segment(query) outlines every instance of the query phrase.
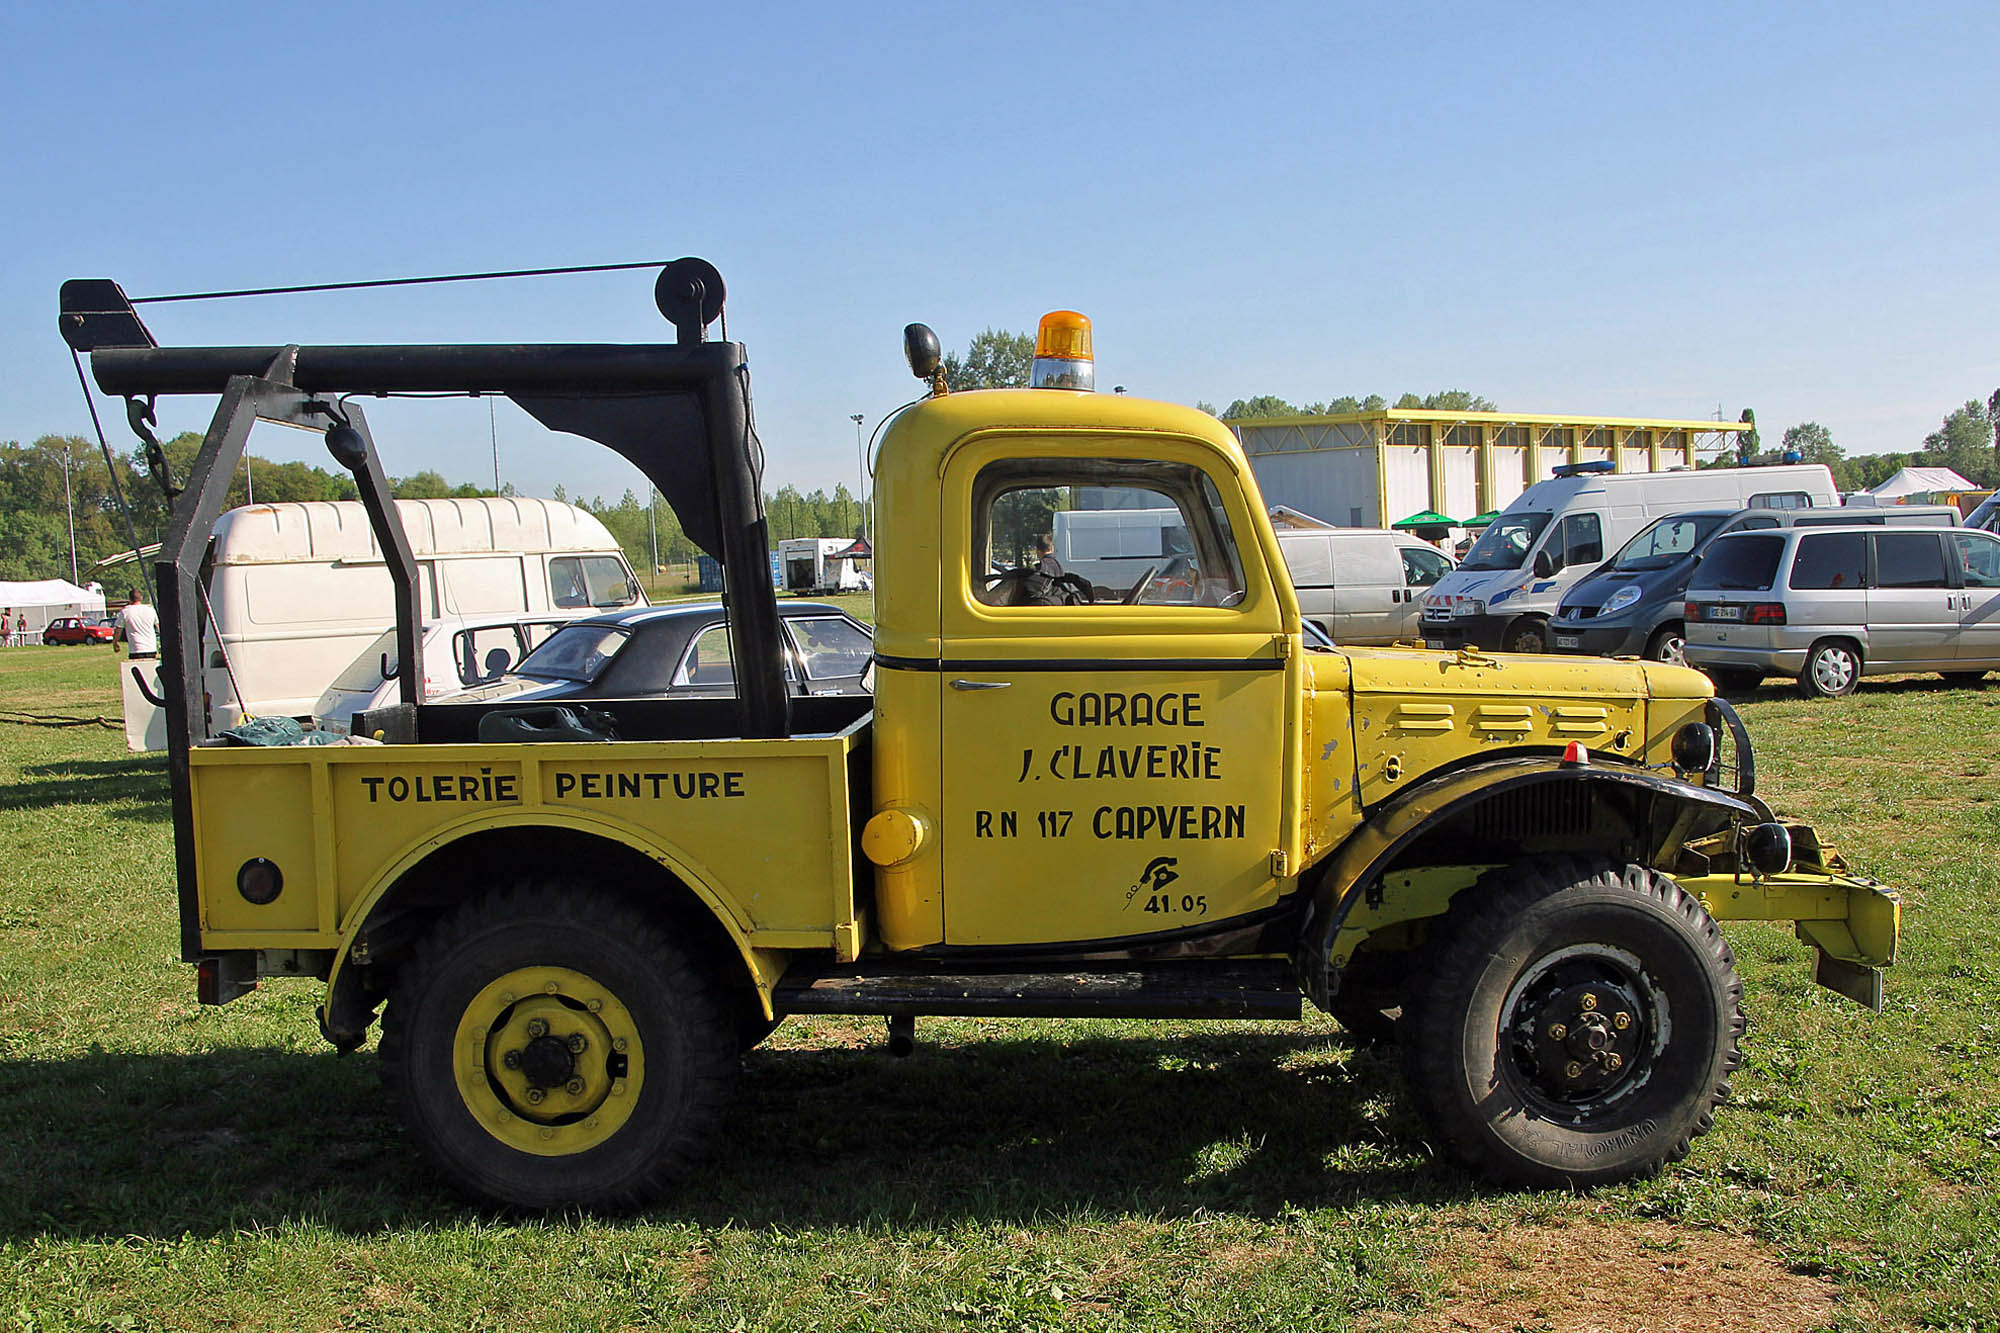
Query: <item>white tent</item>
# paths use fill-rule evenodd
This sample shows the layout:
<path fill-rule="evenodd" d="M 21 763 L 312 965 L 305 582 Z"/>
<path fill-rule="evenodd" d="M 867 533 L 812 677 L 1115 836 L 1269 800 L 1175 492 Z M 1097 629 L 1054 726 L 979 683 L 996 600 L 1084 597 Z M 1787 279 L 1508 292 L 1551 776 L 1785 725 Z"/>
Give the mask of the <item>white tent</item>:
<path fill-rule="evenodd" d="M 1960 493 L 1977 489 L 1967 480 L 1948 467 L 1903 467 L 1882 483 L 1864 493 L 1874 497 L 1875 504 L 1890 504 L 1906 502 L 1913 497 L 1927 497 L 1941 493 Z"/>
<path fill-rule="evenodd" d="M 38 641 L 40 632 L 54 619 L 65 616 L 103 616 L 105 609 L 105 599 L 102 591 L 91 591 L 60 579 L 32 581 L 0 581 L 0 610 L 8 614 L 10 632 L 14 616 L 25 615 L 31 640 Z"/>

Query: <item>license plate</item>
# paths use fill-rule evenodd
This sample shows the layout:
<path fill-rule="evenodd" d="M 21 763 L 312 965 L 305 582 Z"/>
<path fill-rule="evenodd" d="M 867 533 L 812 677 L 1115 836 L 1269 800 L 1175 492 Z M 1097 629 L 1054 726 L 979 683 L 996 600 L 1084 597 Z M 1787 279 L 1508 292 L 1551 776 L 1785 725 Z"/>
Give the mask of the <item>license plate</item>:
<path fill-rule="evenodd" d="M 1733 605 L 1713 605 L 1708 608 L 1707 619 L 1718 621 L 1736 621 L 1741 619 L 1742 611 L 1741 607 Z"/>
<path fill-rule="evenodd" d="M 1554 640 L 1557 647 L 1574 649 L 1580 647 L 1580 636 L 1576 635 L 1557 634 Z"/>

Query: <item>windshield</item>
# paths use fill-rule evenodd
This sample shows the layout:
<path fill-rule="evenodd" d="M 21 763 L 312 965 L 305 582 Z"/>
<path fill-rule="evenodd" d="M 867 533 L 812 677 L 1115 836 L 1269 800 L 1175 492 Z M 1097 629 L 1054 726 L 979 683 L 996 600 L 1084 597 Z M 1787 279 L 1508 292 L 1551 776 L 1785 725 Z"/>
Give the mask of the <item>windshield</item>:
<path fill-rule="evenodd" d="M 1520 568 L 1537 537 L 1553 516 L 1545 511 L 1503 514 L 1487 528 L 1469 550 L 1460 568 L 1464 570 L 1508 570 Z"/>
<path fill-rule="evenodd" d="M 395 671 L 397 651 L 396 630 L 392 628 L 383 633 L 337 676 L 331 685 L 330 689 L 348 692 L 371 692 Z M 390 673 L 385 674 L 383 667 L 386 659 Z"/>
<path fill-rule="evenodd" d="M 1645 527 L 1619 551 L 1613 562 L 1613 568 L 1620 571 L 1639 571 L 1664 569 L 1678 562 L 1689 554 L 1720 526 L 1727 516 L 1722 514 L 1664 516 Z"/>
<path fill-rule="evenodd" d="M 557 680 L 590 681 L 600 674 L 629 636 L 622 628 L 600 625 L 573 625 L 560 630 L 532 652 L 515 669 L 514 674 Z"/>

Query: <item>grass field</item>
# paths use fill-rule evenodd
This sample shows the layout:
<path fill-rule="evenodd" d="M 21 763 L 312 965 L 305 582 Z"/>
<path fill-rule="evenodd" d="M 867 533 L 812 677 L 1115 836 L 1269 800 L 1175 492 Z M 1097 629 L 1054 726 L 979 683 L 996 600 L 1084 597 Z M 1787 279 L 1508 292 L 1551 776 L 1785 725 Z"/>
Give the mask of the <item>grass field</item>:
<path fill-rule="evenodd" d="M 466 1208 L 429 1176 L 385 1112 L 371 1049 L 339 1059 L 315 1035 L 310 984 L 273 985 L 224 1009 L 201 1009 L 177 952 L 166 784 L 159 759 L 127 755 L 113 730 L 0 725 L 0 1329 L 1173 1329 L 2000 1328 L 2000 1045 L 1997 1035 L 2000 695 L 1915 680 L 1865 684 L 1852 699 L 1806 703 L 1772 688 L 1746 707 L 1768 797 L 1833 837 L 1856 866 L 1906 891 L 1905 948 L 1884 1014 L 1871 1015 L 1810 985 L 1806 951 L 1778 926 L 1732 926 L 1753 1025 L 1735 1102 L 1688 1160 L 1654 1181 L 1588 1195 L 1488 1193 L 1435 1161 L 1405 1100 L 1391 1056 L 1353 1048 L 1335 1026 L 928 1021 L 915 1059 L 892 1063 L 872 1022 L 794 1019 L 748 1059 L 737 1118 L 713 1165 L 683 1196 L 638 1219 L 511 1219 Z M 0 716 L 116 714 L 112 667 L 103 650 L 0 649 Z"/>

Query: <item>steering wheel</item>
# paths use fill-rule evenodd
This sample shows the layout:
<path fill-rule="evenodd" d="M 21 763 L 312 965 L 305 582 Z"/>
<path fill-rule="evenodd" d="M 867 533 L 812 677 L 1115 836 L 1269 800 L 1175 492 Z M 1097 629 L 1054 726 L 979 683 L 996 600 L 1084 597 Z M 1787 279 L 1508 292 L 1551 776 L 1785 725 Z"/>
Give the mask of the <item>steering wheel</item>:
<path fill-rule="evenodd" d="M 1025 581 L 1028 571 L 1017 569 L 993 572 L 981 576 L 980 589 L 982 594 L 988 593 L 1002 584 L 1011 582 L 1017 585 Z M 1003 601 L 991 604 L 1004 605 L 1013 604 L 1014 594 L 1010 592 Z"/>
<path fill-rule="evenodd" d="M 1149 565 L 1122 600 L 1122 604 L 1129 605 L 1138 604 L 1141 600 L 1144 592 L 1148 590 L 1152 580 L 1162 566 L 1159 562 Z"/>
<path fill-rule="evenodd" d="M 1073 573 L 1065 573 L 1056 577 L 1053 581 L 1056 586 L 1069 589 L 1074 596 L 1068 603 L 1074 605 L 1089 605 L 1095 602 L 1095 591 L 1089 581 Z"/>

